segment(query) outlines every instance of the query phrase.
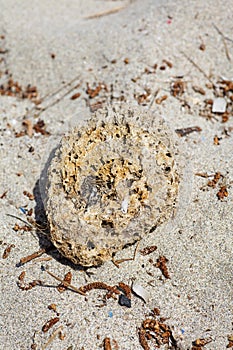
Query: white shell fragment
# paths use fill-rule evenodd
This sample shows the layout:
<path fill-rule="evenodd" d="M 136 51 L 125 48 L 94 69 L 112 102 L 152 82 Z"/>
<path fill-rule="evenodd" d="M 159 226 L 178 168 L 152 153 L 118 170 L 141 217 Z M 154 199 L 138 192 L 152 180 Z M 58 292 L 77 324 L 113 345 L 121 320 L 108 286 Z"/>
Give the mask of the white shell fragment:
<path fill-rule="evenodd" d="M 132 291 L 138 296 L 146 302 L 144 303 L 147 303 L 149 299 L 149 294 L 145 289 L 144 287 L 143 287 L 139 284 L 135 282 L 133 282 L 132 287 Z"/>
<path fill-rule="evenodd" d="M 226 98 L 219 97 L 217 98 L 215 98 L 213 102 L 212 108 L 212 112 L 215 113 L 224 113 L 226 110 L 227 103 L 225 99 Z"/>
<path fill-rule="evenodd" d="M 96 266 L 111 258 L 113 254 L 129 244 L 133 244 L 168 219 L 173 213 L 177 198 L 179 183 L 179 177 L 175 157 L 175 152 L 169 131 L 161 117 L 138 108 L 123 108 L 119 106 L 97 110 L 91 119 L 83 127 L 77 127 L 63 137 L 46 171 L 45 206 L 50 228 L 50 239 L 62 254 L 76 264 L 80 264 L 84 266 Z"/>

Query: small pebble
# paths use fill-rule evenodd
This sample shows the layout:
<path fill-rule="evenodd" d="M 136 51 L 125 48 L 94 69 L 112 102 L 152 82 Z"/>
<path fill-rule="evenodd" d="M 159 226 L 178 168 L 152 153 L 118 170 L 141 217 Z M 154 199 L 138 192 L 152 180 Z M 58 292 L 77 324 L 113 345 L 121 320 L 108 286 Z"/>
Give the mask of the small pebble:
<path fill-rule="evenodd" d="M 123 294 L 122 293 L 119 297 L 119 305 L 129 307 L 127 308 L 131 308 L 131 300 Z"/>

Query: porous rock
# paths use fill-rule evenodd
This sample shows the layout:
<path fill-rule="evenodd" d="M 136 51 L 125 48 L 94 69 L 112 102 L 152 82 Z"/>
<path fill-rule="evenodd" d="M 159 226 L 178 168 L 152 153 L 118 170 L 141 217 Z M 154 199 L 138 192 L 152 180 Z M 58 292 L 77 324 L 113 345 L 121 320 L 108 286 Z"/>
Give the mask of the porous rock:
<path fill-rule="evenodd" d="M 175 152 L 171 136 L 162 118 L 153 113 L 133 107 L 122 108 L 116 106 L 97 110 L 90 120 L 83 126 L 74 128 L 70 133 L 63 137 L 47 170 L 46 196 L 45 205 L 50 228 L 50 239 L 62 254 L 76 264 L 80 264 L 84 266 L 96 266 L 111 258 L 113 254 L 127 245 L 134 243 L 168 219 L 171 215 L 175 207 L 179 184 L 179 177 L 175 157 Z"/>

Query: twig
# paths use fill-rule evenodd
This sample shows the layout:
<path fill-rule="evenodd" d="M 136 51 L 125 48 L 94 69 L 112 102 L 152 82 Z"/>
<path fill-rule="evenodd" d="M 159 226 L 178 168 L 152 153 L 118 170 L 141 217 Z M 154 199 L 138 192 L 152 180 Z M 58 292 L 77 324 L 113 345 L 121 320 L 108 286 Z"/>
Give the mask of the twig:
<path fill-rule="evenodd" d="M 26 224 L 28 226 L 32 228 L 34 228 L 34 226 L 27 221 L 26 221 L 19 217 L 11 214 L 6 214 L 7 216 L 15 218 Z"/>
<path fill-rule="evenodd" d="M 76 77 L 67 83 L 60 87 L 54 91 L 45 95 L 41 100 L 41 104 L 45 102 L 55 96 L 62 91 L 73 84 L 76 81 L 81 77 L 79 76 Z M 66 93 L 59 98 L 54 101 L 56 102 L 53 102 L 45 107 L 41 107 L 41 110 L 36 114 L 39 115 L 49 108 L 50 107 L 59 102 L 68 94 L 81 85 L 81 81 L 80 83 L 76 85 L 72 88 Z M 27 115 L 31 114 L 34 111 L 38 109 L 38 105 L 34 106 L 25 114 Z"/>
<path fill-rule="evenodd" d="M 117 260 L 114 260 L 112 257 L 112 261 L 114 265 L 118 268 L 120 268 L 120 264 L 127 261 L 133 261 L 135 260 L 138 249 L 140 242 L 141 241 L 138 241 L 135 248 L 133 257 L 131 258 L 125 258 Z"/>
<path fill-rule="evenodd" d="M 160 90 L 161 89 L 157 89 L 154 93 L 151 101 L 148 108 L 150 110 L 158 94 Z"/>
<path fill-rule="evenodd" d="M 49 261 L 53 259 L 52 257 L 44 257 L 36 259 L 35 259 L 33 263 L 34 264 L 44 261 Z"/>
<path fill-rule="evenodd" d="M 181 137 L 185 136 L 193 132 L 200 132 L 203 130 L 200 127 L 196 126 L 192 127 L 190 127 L 179 129 L 175 129 L 175 132 Z"/>
<path fill-rule="evenodd" d="M 28 221 L 24 220 L 21 218 L 17 216 L 10 214 L 6 214 L 7 216 L 15 218 L 26 224 L 27 226 L 33 229 L 35 229 L 41 233 L 42 234 L 46 236 L 48 235 L 43 231 L 43 230 L 39 228 L 39 226 L 36 222 L 34 223 L 33 224 Z"/>
<path fill-rule="evenodd" d="M 85 17 L 83 18 L 86 19 L 93 19 L 98 18 L 109 15 L 116 13 L 124 9 L 125 7 L 126 9 L 126 5 L 122 6 L 121 6 L 108 10 L 98 13 Z"/>
<path fill-rule="evenodd" d="M 81 84 L 80 82 L 79 84 L 78 84 L 70 89 L 66 92 L 60 97 L 58 98 L 54 101 L 49 104 L 45 107 L 44 108 L 42 107 L 40 111 L 37 113 L 37 117 L 38 116 L 44 112 L 49 108 L 55 105 L 60 102 L 63 98 L 70 94 L 73 90 L 78 88 Z"/>
<path fill-rule="evenodd" d="M 197 65 L 193 60 L 182 51 L 181 52 L 189 62 L 193 64 L 193 66 L 199 70 L 204 76 L 207 80 L 209 80 L 211 83 L 212 84 L 214 85 L 212 81 L 202 68 Z"/>
<path fill-rule="evenodd" d="M 50 250 L 51 248 L 51 247 L 49 248 L 43 248 L 27 256 L 20 259 L 20 263 L 21 265 L 26 263 L 34 259 L 39 257 Z"/>
<path fill-rule="evenodd" d="M 53 341 L 57 334 L 58 334 L 63 330 L 63 326 L 62 325 L 58 327 L 52 334 L 49 338 L 47 342 L 46 341 L 45 345 L 43 345 L 41 349 L 44 350 L 46 349 L 49 344 Z"/>
<path fill-rule="evenodd" d="M 226 38 L 225 36 L 220 30 L 213 22 L 212 24 L 217 31 L 221 36 L 223 41 L 224 46 L 227 59 L 230 61 L 231 61 L 231 59 L 228 49 L 226 42 Z"/>
<path fill-rule="evenodd" d="M 46 268 L 44 266 L 44 271 L 47 272 L 47 273 L 58 281 L 62 283 L 64 286 L 84 296 L 87 295 L 83 292 L 78 288 L 65 281 L 57 276 L 51 272 Z"/>

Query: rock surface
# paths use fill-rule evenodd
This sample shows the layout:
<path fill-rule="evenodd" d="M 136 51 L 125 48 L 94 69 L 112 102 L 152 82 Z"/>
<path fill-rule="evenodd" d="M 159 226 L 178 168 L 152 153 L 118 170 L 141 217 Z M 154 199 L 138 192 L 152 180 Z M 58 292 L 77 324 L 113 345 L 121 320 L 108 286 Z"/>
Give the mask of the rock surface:
<path fill-rule="evenodd" d="M 48 169 L 48 175 L 46 207 L 50 228 L 51 240 L 62 254 L 77 264 L 88 266 L 98 265 L 107 260 L 111 259 L 112 254 L 126 246 L 134 243 L 169 218 L 175 206 L 178 191 L 179 179 L 171 136 L 161 117 L 141 109 L 117 106 L 112 108 L 105 108 L 97 111 L 89 122 L 81 128 L 76 127 L 63 138 Z"/>

